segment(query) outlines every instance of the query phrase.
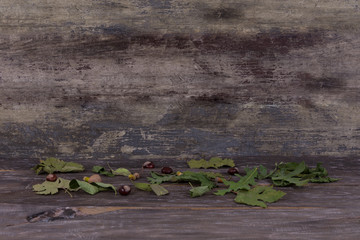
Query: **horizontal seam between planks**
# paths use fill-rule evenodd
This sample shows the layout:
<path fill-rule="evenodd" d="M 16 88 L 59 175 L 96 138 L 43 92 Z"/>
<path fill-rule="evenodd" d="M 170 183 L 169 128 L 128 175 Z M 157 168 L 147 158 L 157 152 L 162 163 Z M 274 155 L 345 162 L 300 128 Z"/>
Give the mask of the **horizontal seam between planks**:
<path fill-rule="evenodd" d="M 218 210 L 245 210 L 264 209 L 260 207 L 187 207 L 183 207 L 179 206 L 181 207 L 77 207 L 78 210 L 82 213 L 86 215 L 98 214 L 102 213 L 115 211 L 122 210 L 191 210 L 195 211 Z M 317 209 L 325 209 L 327 208 L 319 207 L 269 207 L 266 209 L 271 210 L 301 210 L 312 209 L 310 210 Z"/>

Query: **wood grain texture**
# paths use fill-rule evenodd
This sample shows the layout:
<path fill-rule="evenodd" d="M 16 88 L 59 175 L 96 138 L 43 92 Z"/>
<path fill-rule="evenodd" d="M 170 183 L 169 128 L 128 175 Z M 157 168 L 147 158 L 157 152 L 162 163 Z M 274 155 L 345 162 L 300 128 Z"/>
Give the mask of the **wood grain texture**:
<path fill-rule="evenodd" d="M 360 17 L 357 1 L 276 1 L 230 1 L 210 0 L 204 1 L 138 0 L 75 1 L 40 1 L 2 0 L 0 6 L 0 157 L 10 159 L 38 158 L 49 156 L 108 160 L 122 158 L 130 159 L 149 158 L 177 158 L 221 155 L 219 156 L 354 156 L 359 154 L 360 119 L 359 48 L 359 36 Z"/>
<path fill-rule="evenodd" d="M 328 169 L 330 176 L 341 178 L 339 182 L 328 184 L 310 184 L 304 187 L 277 188 L 287 192 L 284 198 L 265 209 L 236 204 L 233 200 L 234 195 L 218 196 L 209 193 L 199 198 L 190 198 L 189 193 L 190 186 L 186 184 L 163 184 L 170 191 L 169 195 L 158 197 L 152 193 L 133 189 L 131 194 L 125 197 L 108 192 L 104 192 L 91 196 L 83 192 L 74 192 L 72 199 L 64 192 L 51 196 L 37 195 L 31 191 L 31 185 L 44 181 L 45 175 L 37 175 L 27 167 L 31 165 L 28 161 L 20 168 L 18 164 L 8 163 L 7 168 L 13 170 L 0 172 L 0 196 L 0 239 L 16 240 L 27 238 L 30 234 L 32 239 L 46 239 L 50 236 L 54 239 L 70 238 L 75 239 L 111 239 L 115 238 L 150 239 L 304 239 L 355 239 L 359 236 L 360 210 L 359 179 L 360 160 L 356 159 L 338 159 L 328 158 L 324 165 Z M 277 160 L 297 161 L 301 159 L 243 158 L 235 161 L 239 168 L 261 164 L 271 167 Z M 29 224 L 26 218 L 45 211 L 59 211 L 67 208 L 69 212 L 61 214 L 54 218 L 46 218 Z M 125 183 L 131 184 L 126 177 L 117 176 L 112 178 L 103 176 L 104 181 L 118 186 Z M 79 178 L 91 174 L 89 166 L 84 173 L 59 174 L 59 176 L 69 179 L 74 177 Z M 186 161 L 179 161 L 173 168 L 177 170 L 186 169 Z M 159 171 L 161 166 L 173 160 L 173 159 L 153 161 L 159 167 L 154 170 Z M 307 164 L 313 166 L 321 159 L 305 159 Z M 131 166 L 131 170 L 139 169 L 140 162 Z M 93 161 L 84 161 L 85 166 L 91 165 Z M 226 169 L 213 170 L 226 174 Z M 142 180 L 148 175 L 149 171 L 145 171 Z M 265 179 L 261 184 L 270 184 Z"/>
<path fill-rule="evenodd" d="M 360 14 L 358 0 L 320 0 L 298 1 L 260 0 L 226 1 L 218 0 L 109 0 L 45 1 L 1 0 L 0 6 L 0 239 L 96 239 L 195 239 L 358 239 L 360 234 L 359 176 L 360 162 L 357 157 L 360 153 L 360 84 L 359 79 L 360 59 Z M 340 182 L 325 185 L 311 184 L 302 188 L 286 188 L 287 195 L 267 209 L 252 208 L 234 203 L 233 196 L 218 197 L 209 193 L 198 199 L 189 198 L 188 185 L 167 184 L 170 195 L 161 197 L 134 189 L 131 195 L 122 197 L 106 192 L 91 196 L 76 191 L 73 198 L 62 192 L 53 196 L 38 196 L 31 191 L 32 185 L 43 181 L 44 176 L 38 176 L 29 170 L 39 159 L 54 156 L 84 164 L 86 169 L 109 162 L 113 167 L 125 167 L 135 170 L 147 159 L 152 159 L 158 167 L 167 165 L 179 170 L 186 169 L 185 159 L 216 156 L 233 157 L 239 166 L 264 164 L 269 167 L 280 161 L 307 161 L 310 165 L 322 160 L 332 176 L 342 178 Z M 25 218 L 45 211 L 49 214 L 62 210 L 60 218 L 30 223 Z M 105 178 L 107 182 L 117 185 L 130 182 L 125 177 Z M 59 175 L 68 178 L 82 178 L 83 174 Z"/>

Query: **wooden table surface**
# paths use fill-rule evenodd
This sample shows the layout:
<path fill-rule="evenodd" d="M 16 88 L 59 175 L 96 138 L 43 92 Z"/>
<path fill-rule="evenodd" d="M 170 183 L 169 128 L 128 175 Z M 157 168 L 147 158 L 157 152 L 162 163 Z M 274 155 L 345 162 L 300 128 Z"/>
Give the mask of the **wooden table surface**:
<path fill-rule="evenodd" d="M 0 0 L 0 239 L 184 239 L 360 239 L 359 162 L 360 148 L 360 14 L 358 0 L 310 0 L 306 1 L 252 0 L 231 1 L 215 0 L 75 0 Z M 313 184 L 300 188 L 284 188 L 286 196 L 266 209 L 235 204 L 232 194 L 222 197 L 208 193 L 200 198 L 190 198 L 188 184 L 165 184 L 171 194 L 161 197 L 134 189 L 130 195 L 125 197 L 106 192 L 91 196 L 79 191 L 70 196 L 63 192 L 53 196 L 40 196 L 32 192 L 32 185 L 43 182 L 46 177 L 30 170 L 40 159 L 53 156 L 85 164 L 85 173 L 58 175 L 68 179 L 90 175 L 92 166 L 97 165 L 138 169 L 146 159 L 153 159 L 157 167 L 169 165 L 179 171 L 187 168 L 185 158 L 220 156 L 234 158 L 240 168 L 262 164 L 269 167 L 280 161 L 304 161 L 313 166 L 321 160 L 332 176 L 342 180 L 331 184 Z M 131 182 L 125 177 L 107 178 L 103 181 L 118 185 Z M 45 220 L 29 223 L 26 218 L 42 212 Z M 320 158 L 289 158 L 285 156 L 324 156 Z M 245 156 L 284 156 L 279 158 Z"/>
<path fill-rule="evenodd" d="M 72 193 L 72 198 L 62 191 L 56 195 L 48 196 L 37 195 L 32 190 L 32 185 L 43 182 L 45 175 L 36 175 L 30 168 L 38 161 L 29 159 L 14 161 L 0 160 L 1 167 L 0 174 L 0 239 L 184 239 L 314 239 L 357 239 L 360 235 L 360 205 L 359 180 L 360 160 L 355 158 L 303 158 L 257 158 L 253 157 L 234 160 L 239 168 L 261 164 L 271 168 L 275 162 L 305 160 L 311 167 L 321 160 L 332 177 L 342 178 L 338 182 L 326 184 L 309 184 L 304 187 L 296 187 L 278 188 L 288 193 L 279 201 L 272 204 L 266 209 L 237 204 L 233 201 L 234 195 L 218 196 L 209 193 L 199 198 L 191 198 L 188 191 L 190 187 L 186 184 L 164 184 L 171 194 L 158 197 L 154 193 L 140 191 L 134 188 L 129 196 L 116 195 L 110 192 L 102 192 L 92 196 L 81 191 Z M 79 178 L 91 174 L 91 167 L 98 164 L 107 165 L 103 162 L 79 160 L 86 168 L 86 172 L 57 175 L 68 179 Z M 127 177 L 118 176 L 113 178 L 103 177 L 104 182 L 112 183 L 116 186 L 123 184 L 131 184 Z M 140 168 L 142 161 L 138 160 L 118 166 L 119 162 L 112 167 L 126 167 L 134 171 Z M 177 170 L 187 169 L 186 160 L 180 160 L 170 165 Z M 28 222 L 27 217 L 44 211 L 41 221 Z M 169 165 L 168 160 L 154 160 L 157 167 L 154 171 L 159 171 L 161 166 Z M 141 182 L 146 182 L 145 176 L 151 171 L 147 170 L 143 174 Z M 226 173 L 227 169 L 223 168 L 214 171 Z M 52 214 L 59 214 L 58 218 L 54 218 Z"/>

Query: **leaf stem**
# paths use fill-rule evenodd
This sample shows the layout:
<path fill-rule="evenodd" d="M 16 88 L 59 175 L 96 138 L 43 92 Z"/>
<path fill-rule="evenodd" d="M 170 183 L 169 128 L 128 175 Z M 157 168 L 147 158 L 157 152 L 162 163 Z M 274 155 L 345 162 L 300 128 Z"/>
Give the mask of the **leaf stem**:
<path fill-rule="evenodd" d="M 108 162 L 107 163 L 107 164 L 109 168 L 112 172 L 114 171 L 110 166 Z"/>
<path fill-rule="evenodd" d="M 65 188 L 63 188 L 66 193 L 70 195 L 71 199 L 73 197 L 71 193 Z"/>

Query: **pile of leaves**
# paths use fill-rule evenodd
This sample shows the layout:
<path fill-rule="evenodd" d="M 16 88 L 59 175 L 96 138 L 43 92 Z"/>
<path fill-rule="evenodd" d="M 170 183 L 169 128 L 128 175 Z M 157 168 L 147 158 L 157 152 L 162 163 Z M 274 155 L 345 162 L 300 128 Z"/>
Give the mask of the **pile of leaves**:
<path fill-rule="evenodd" d="M 234 194 L 236 203 L 266 208 L 268 203 L 272 203 L 277 201 L 287 194 L 280 190 L 273 189 L 276 187 L 287 187 L 291 186 L 300 187 L 304 186 L 309 183 L 328 183 L 340 180 L 329 177 L 326 169 L 319 162 L 315 168 L 309 168 L 304 161 L 299 163 L 293 162 L 275 164 L 274 169 L 268 169 L 262 165 L 251 168 L 247 167 L 244 168 L 245 175 L 236 174 L 228 179 L 220 173 L 201 171 L 187 171 L 168 174 L 164 174 L 152 171 L 147 179 L 149 183 L 139 182 L 133 182 L 134 186 L 140 190 L 152 192 L 159 196 L 169 194 L 168 190 L 159 184 L 167 182 L 174 183 L 190 183 L 189 193 L 191 197 L 200 197 L 213 190 L 213 195 L 222 196 L 229 194 Z M 53 182 L 47 181 L 33 186 L 33 191 L 40 195 L 57 194 L 60 188 L 69 194 L 74 191 L 82 190 L 92 195 L 102 191 L 113 191 L 116 195 L 117 189 L 111 184 L 96 182 L 88 182 L 75 179 L 69 180 L 62 178 L 58 178 Z M 80 164 L 69 162 L 65 162 L 55 158 L 49 158 L 37 165 L 33 168 L 37 174 L 45 172 L 49 173 L 58 172 L 72 172 L 83 171 L 84 167 Z M 226 166 L 231 167 L 235 166 L 234 161 L 230 159 L 212 158 L 208 161 L 204 159 L 198 160 L 192 160 L 187 162 L 190 168 L 195 169 L 199 169 L 218 168 Z M 109 177 L 120 176 L 130 176 L 131 172 L 125 168 L 111 169 L 107 170 L 101 166 L 93 166 L 92 171 Z M 270 185 L 259 184 L 259 180 L 266 180 L 270 181 Z"/>
<path fill-rule="evenodd" d="M 45 195 L 58 193 L 59 189 L 63 189 L 63 190 L 71 195 L 68 191 L 75 191 L 82 190 L 89 194 L 93 195 L 101 191 L 104 191 L 113 190 L 116 196 L 117 192 L 116 188 L 112 184 L 108 184 L 100 182 L 96 182 L 90 183 L 87 182 L 74 179 L 72 180 L 68 180 L 61 178 L 57 178 L 57 180 L 53 182 L 49 181 L 44 181 L 43 183 L 34 185 L 32 190 L 38 194 L 40 194 Z"/>

